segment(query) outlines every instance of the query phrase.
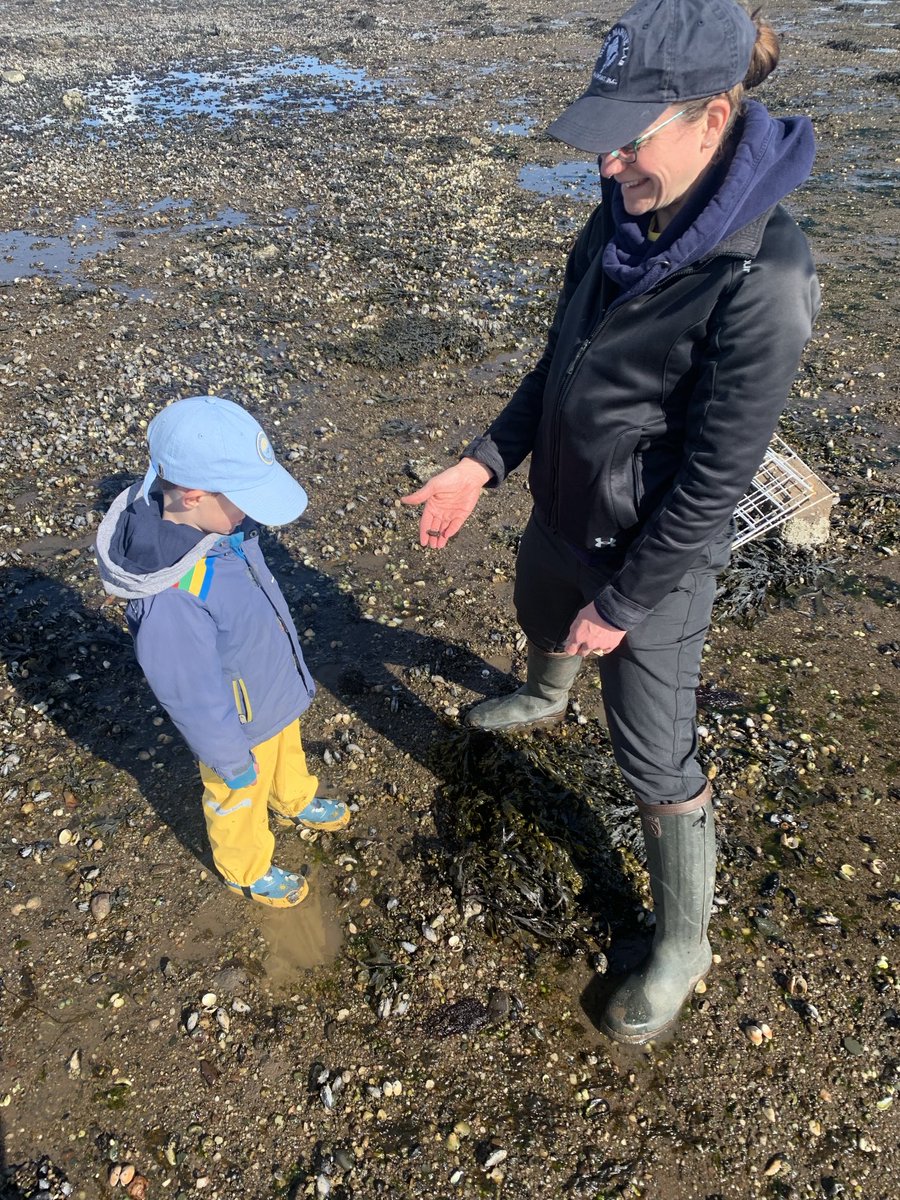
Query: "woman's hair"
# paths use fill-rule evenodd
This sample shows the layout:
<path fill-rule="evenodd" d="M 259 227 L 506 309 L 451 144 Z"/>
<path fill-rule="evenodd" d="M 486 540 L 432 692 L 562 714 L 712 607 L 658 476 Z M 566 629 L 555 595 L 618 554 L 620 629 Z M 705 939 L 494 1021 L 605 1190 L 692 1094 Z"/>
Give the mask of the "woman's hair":
<path fill-rule="evenodd" d="M 762 83 L 778 64 L 780 53 L 780 44 L 778 36 L 761 14 L 761 9 L 756 9 L 750 14 L 757 31 L 749 65 L 743 80 L 725 93 L 719 93 L 727 98 L 731 107 L 731 112 L 719 143 L 720 147 L 725 145 L 732 128 L 744 109 L 746 100 L 746 92 Z M 687 102 L 685 106 L 685 117 L 688 121 L 698 120 L 711 100 L 718 97 L 711 96 Z"/>

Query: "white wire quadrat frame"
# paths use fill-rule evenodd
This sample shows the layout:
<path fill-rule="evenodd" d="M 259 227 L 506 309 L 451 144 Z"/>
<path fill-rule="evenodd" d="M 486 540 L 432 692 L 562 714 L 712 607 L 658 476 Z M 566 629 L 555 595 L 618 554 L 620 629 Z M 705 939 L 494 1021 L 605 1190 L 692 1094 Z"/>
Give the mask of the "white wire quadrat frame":
<path fill-rule="evenodd" d="M 800 458 L 779 436 L 775 435 L 759 468 L 748 490 L 737 506 L 734 516 L 737 530 L 733 548 L 738 547 L 782 525 L 805 510 L 819 504 L 809 470 Z"/>

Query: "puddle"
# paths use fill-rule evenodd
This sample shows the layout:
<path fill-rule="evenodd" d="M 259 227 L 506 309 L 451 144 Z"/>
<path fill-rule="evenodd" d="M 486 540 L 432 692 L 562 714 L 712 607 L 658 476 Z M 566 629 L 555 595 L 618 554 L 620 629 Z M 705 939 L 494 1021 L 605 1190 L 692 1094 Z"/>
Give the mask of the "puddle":
<path fill-rule="evenodd" d="M 861 192 L 895 193 L 900 179 L 900 171 L 885 169 L 869 170 L 856 169 L 840 173 L 832 172 L 824 172 L 815 176 L 812 181 L 815 185 L 828 192 L 835 190 L 850 188 Z"/>
<path fill-rule="evenodd" d="M 900 172 L 894 171 L 866 171 L 858 170 L 850 173 L 846 180 L 849 186 L 861 191 L 871 191 L 895 193 L 900 179 Z"/>
<path fill-rule="evenodd" d="M 342 111 L 356 101 L 382 94 L 382 83 L 370 79 L 364 70 L 323 62 L 314 56 L 294 56 L 281 62 L 258 64 L 237 63 L 228 69 L 211 71 L 173 70 L 155 80 L 135 73 L 111 78 L 85 90 L 86 108 L 83 125 L 96 129 L 118 128 L 141 121 L 155 126 L 186 117 L 206 117 L 227 125 L 243 114 L 275 115 L 273 111 L 323 113 Z"/>
<path fill-rule="evenodd" d="M 82 263 L 104 252 L 115 248 L 120 240 L 111 234 L 79 240 L 80 236 L 74 224 L 70 235 L 52 237 L 40 236 L 21 231 L 0 232 L 0 284 L 40 275 L 56 277 L 62 282 L 73 284 L 77 282 L 76 268 Z"/>
<path fill-rule="evenodd" d="M 566 162 L 550 167 L 533 164 L 526 165 L 520 170 L 517 183 L 524 189 L 547 197 L 565 195 L 583 201 L 597 203 L 600 199 L 599 176 L 596 160 L 588 162 Z"/>
<path fill-rule="evenodd" d="M 487 127 L 490 132 L 499 134 L 515 136 L 526 136 L 532 128 L 536 126 L 537 122 L 535 118 L 524 117 L 518 120 L 507 122 L 495 120 L 488 123 Z"/>
<path fill-rule="evenodd" d="M 32 555 L 38 558 L 54 557 L 60 553 L 67 552 L 75 548 L 82 549 L 92 544 L 96 538 L 95 530 L 78 537 L 58 535 L 45 535 L 39 538 L 24 542 L 18 547 L 18 552 L 23 555 Z"/>
<path fill-rule="evenodd" d="M 205 231 L 242 227 L 250 221 L 247 214 L 226 206 L 211 217 L 197 220 L 144 226 L 139 223 L 148 217 L 169 213 L 189 217 L 194 207 L 193 200 L 168 197 L 139 206 L 136 212 L 137 228 L 104 228 L 111 222 L 121 226 L 124 222 L 115 220 L 125 214 L 125 207 L 109 203 L 86 215 L 74 218 L 66 235 L 45 235 L 23 230 L 0 231 L 0 285 L 37 276 L 53 278 L 61 283 L 76 287 L 86 286 L 77 271 L 82 265 L 102 253 L 116 249 L 124 240 L 145 239 L 164 234 L 183 236 Z M 145 289 L 115 285 L 114 290 L 128 299 L 150 299 L 153 294 Z M 287 223 L 301 214 L 297 210 L 287 209 L 280 215 Z"/>
<path fill-rule="evenodd" d="M 475 274 L 486 291 L 484 302 L 489 307 L 501 297 L 505 306 L 515 307 L 530 302 L 538 290 L 546 286 L 549 269 L 518 266 L 509 262 L 501 261 L 474 254 L 468 265 L 469 271 Z M 461 285 L 465 287 L 465 281 L 460 280 Z"/>
<path fill-rule="evenodd" d="M 328 964 L 336 958 L 342 943 L 342 935 L 336 912 L 336 904 L 320 871 L 309 875 L 310 891 L 306 899 L 295 908 L 281 909 L 259 907 L 259 912 L 254 914 L 268 947 L 268 952 L 264 965 L 267 980 L 274 991 L 291 990 L 298 982 L 297 973 Z"/>

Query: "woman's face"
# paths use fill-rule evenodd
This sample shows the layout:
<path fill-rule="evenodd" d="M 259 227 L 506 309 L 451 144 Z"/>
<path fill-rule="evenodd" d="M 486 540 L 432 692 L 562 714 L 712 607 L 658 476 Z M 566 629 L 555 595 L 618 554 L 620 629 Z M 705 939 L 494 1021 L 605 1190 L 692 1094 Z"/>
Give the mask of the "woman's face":
<path fill-rule="evenodd" d="M 633 217 L 656 211 L 658 228 L 664 229 L 684 203 L 691 190 L 705 172 L 713 158 L 730 108 L 727 99 L 715 98 L 698 121 L 689 121 L 679 116 L 638 146 L 635 162 L 627 163 L 608 154 L 600 155 L 600 172 L 606 178 L 613 179 L 619 184 L 625 209 Z M 674 104 L 660 116 L 651 128 L 661 125 L 679 110 Z"/>

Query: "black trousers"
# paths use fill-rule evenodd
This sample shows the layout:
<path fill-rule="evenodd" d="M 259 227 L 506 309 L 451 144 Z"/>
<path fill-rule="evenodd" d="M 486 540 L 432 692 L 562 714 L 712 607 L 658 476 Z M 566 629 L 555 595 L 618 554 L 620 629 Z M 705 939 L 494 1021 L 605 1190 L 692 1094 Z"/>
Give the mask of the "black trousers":
<path fill-rule="evenodd" d="M 696 697 L 702 649 L 708 629 L 718 572 L 728 562 L 732 533 L 731 529 L 704 549 L 694 566 L 642 623 L 631 629 L 614 652 L 586 660 L 598 663 L 608 726 L 616 761 L 629 784 L 645 804 L 672 803 L 692 799 L 707 783 L 697 759 Z M 565 543 L 555 536 L 535 511 L 521 539 L 517 563 L 514 597 L 519 623 L 529 639 L 542 651 L 561 651 L 576 613 L 596 596 L 613 571 L 584 564 Z"/>

